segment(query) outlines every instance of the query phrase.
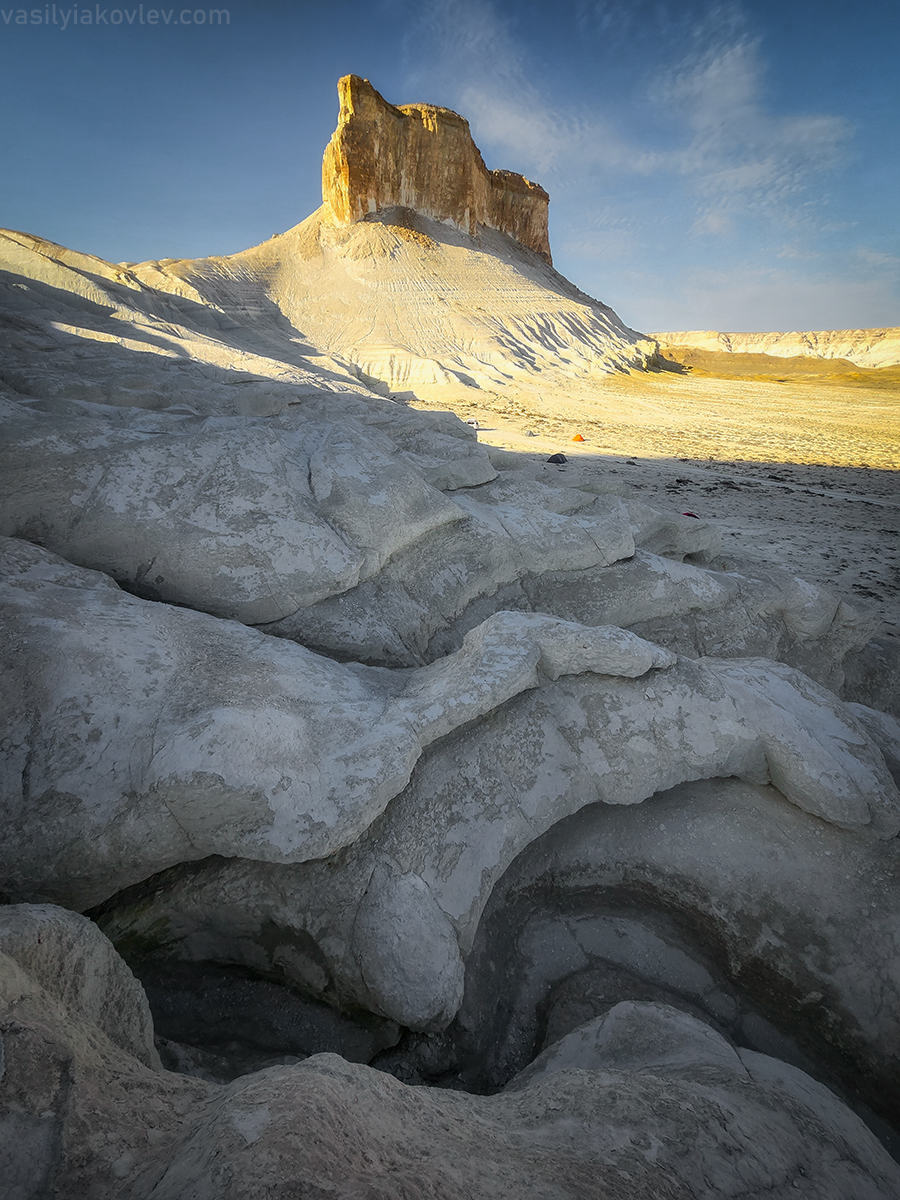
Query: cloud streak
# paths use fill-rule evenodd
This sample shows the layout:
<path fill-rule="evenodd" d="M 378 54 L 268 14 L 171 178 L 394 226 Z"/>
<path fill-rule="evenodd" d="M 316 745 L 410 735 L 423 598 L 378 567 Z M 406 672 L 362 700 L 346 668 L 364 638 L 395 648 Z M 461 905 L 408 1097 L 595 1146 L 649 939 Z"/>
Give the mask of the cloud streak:
<path fill-rule="evenodd" d="M 406 46 L 407 58 L 417 63 L 427 62 L 427 67 L 412 66 L 408 74 L 410 87 L 443 93 L 449 106 L 457 108 L 469 120 L 478 141 L 491 145 L 531 171 L 559 172 L 577 154 L 589 162 L 625 160 L 633 148 L 620 141 L 609 123 L 598 116 L 586 121 L 574 119 L 535 82 L 528 54 L 516 37 L 512 21 L 501 15 L 489 0 L 434 0 L 429 4 L 416 8 Z"/>
<path fill-rule="evenodd" d="M 669 104 L 692 134 L 687 145 L 668 154 L 669 163 L 690 180 L 700 203 L 700 227 L 725 224 L 741 211 L 770 216 L 788 216 L 790 206 L 815 176 L 841 165 L 854 130 L 851 123 L 840 117 L 826 114 L 776 115 L 766 107 L 763 91 L 764 71 L 757 40 L 744 36 L 728 42 L 712 39 L 661 83 L 659 101 Z"/>
<path fill-rule="evenodd" d="M 411 72 L 411 82 L 421 87 L 438 84 L 470 121 L 477 139 L 503 155 L 510 165 L 545 177 L 556 193 L 569 186 L 574 163 L 584 184 L 598 177 L 656 176 L 678 181 L 694 199 L 696 232 L 727 232 L 741 213 L 793 221 L 804 218 L 791 207 L 814 177 L 841 164 L 854 130 L 842 117 L 825 114 L 779 115 L 765 107 L 763 64 L 758 41 L 747 34 L 739 7 L 653 5 L 653 20 L 638 7 L 609 2 L 578 6 L 578 20 L 587 33 L 601 34 L 606 51 L 642 31 L 668 27 L 682 36 L 671 38 L 672 44 L 690 46 L 682 60 L 644 83 L 644 95 L 634 96 L 667 120 L 671 131 L 666 144 L 653 146 L 628 134 L 612 116 L 596 110 L 575 118 L 538 83 L 539 73 L 516 34 L 515 25 L 488 0 L 438 0 L 422 9 L 410 41 L 429 64 L 428 72 Z M 422 55 L 422 39 L 429 41 L 428 54 Z"/>
<path fill-rule="evenodd" d="M 410 96 L 448 105 L 466 116 L 489 164 L 524 172 L 551 192 L 551 226 L 556 262 L 587 291 L 610 301 L 635 328 L 808 329 L 896 324 L 898 264 L 892 245 L 856 247 L 855 222 L 830 199 L 826 184 L 840 191 L 846 181 L 840 172 L 857 152 L 854 124 L 833 112 L 784 108 L 770 84 L 762 28 L 736 3 L 695 0 L 574 0 L 553 11 L 557 41 L 544 50 L 534 8 L 506 6 L 505 0 L 409 0 L 407 59 Z"/>

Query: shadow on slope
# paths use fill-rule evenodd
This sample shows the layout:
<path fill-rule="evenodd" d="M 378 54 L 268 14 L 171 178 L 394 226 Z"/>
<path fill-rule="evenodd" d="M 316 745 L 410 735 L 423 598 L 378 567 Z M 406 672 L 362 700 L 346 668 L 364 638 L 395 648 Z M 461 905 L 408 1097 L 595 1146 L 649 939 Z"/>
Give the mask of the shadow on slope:
<path fill-rule="evenodd" d="M 103 303 L 57 286 L 4 270 L 0 272 L 0 324 L 5 341 L 0 380 L 18 394 L 40 400 L 75 399 L 127 407 L 164 408 L 176 401 L 190 407 L 197 400 L 209 402 L 223 385 L 220 412 L 249 411 L 240 403 L 240 385 L 292 386 L 306 393 L 364 393 L 351 371 L 340 368 L 303 337 L 271 306 L 285 332 L 280 337 L 260 337 L 202 303 L 166 293 L 139 294 L 140 303 L 127 308 L 133 293 Z"/>
<path fill-rule="evenodd" d="M 260 297 L 261 318 L 251 327 L 205 302 L 141 284 L 139 289 L 113 285 L 104 277 L 80 271 L 78 276 L 91 284 L 91 296 L 8 270 L 0 270 L 0 324 L 7 332 L 3 368 L 28 372 L 49 365 L 72 376 L 76 387 L 81 384 L 86 359 L 106 357 L 110 360 L 108 373 L 113 380 L 120 369 L 129 369 L 128 355 L 156 354 L 157 359 L 182 361 L 221 371 L 221 381 L 232 383 L 247 359 L 258 378 L 276 379 L 280 370 L 314 372 L 322 388 L 344 390 L 355 381 L 355 371 L 335 363 L 290 323 L 273 302 Z M 33 361 L 33 350 L 56 351 L 48 363 L 44 353 L 39 364 Z M 92 342 L 103 342 L 92 356 Z M 148 368 L 154 361 L 146 358 L 141 365 Z"/>

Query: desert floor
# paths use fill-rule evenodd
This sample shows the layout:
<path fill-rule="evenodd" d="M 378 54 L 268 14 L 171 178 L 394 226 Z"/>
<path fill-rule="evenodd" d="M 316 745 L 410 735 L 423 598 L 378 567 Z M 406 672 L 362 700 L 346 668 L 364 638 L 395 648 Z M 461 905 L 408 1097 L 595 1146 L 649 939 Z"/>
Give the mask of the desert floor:
<path fill-rule="evenodd" d="M 900 370 L 854 371 L 850 364 L 817 364 L 815 360 L 773 360 L 754 355 L 717 355 L 683 352 L 679 357 L 689 370 L 600 377 L 594 386 L 583 383 L 552 393 L 519 387 L 505 394 L 441 389 L 414 406 L 449 409 L 479 422 L 480 442 L 545 459 L 559 451 L 570 459 L 566 467 L 546 467 L 569 483 L 591 476 L 658 507 L 688 511 L 722 526 L 725 560 L 760 559 L 781 564 L 812 581 L 831 586 L 850 602 L 876 609 L 890 634 L 900 635 Z M 580 432 L 585 442 L 571 441 Z"/>

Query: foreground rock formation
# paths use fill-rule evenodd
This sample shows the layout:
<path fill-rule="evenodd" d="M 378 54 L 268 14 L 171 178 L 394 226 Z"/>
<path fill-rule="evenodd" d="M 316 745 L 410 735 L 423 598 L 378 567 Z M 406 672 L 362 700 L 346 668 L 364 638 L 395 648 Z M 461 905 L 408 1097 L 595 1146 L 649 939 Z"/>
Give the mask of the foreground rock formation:
<path fill-rule="evenodd" d="M 785 358 L 804 356 L 825 359 L 842 359 L 867 368 L 887 367 L 900 363 L 900 329 L 894 328 L 797 332 L 731 333 L 712 331 L 658 332 L 653 335 L 663 345 L 689 347 L 739 354 L 764 354 Z"/>
<path fill-rule="evenodd" d="M 2 612 L 0 926 L 0 1171 L 19 1200 L 49 1193 L 153 1199 L 283 1194 L 284 1181 L 348 1196 L 566 1195 L 894 1197 L 899 1173 L 859 1116 L 889 1142 L 900 1123 L 897 943 L 900 725 L 886 709 L 897 683 L 870 650 L 877 623 L 863 610 L 777 565 L 723 558 L 717 528 L 683 513 L 659 511 L 542 457 L 491 451 L 454 415 L 419 412 L 367 388 L 359 365 L 333 348 L 358 343 L 346 305 L 374 296 L 366 320 L 384 341 L 372 361 L 406 380 L 429 337 L 434 370 L 552 378 L 643 362 L 639 339 L 506 232 L 477 216 L 473 233 L 440 223 L 439 155 L 408 193 L 428 214 L 377 209 L 411 185 L 398 165 L 373 185 L 377 211 L 344 225 L 322 211 L 290 233 L 230 259 L 118 267 L 23 234 L 4 233 L 0 308 L 7 348 L 0 375 L 0 608 Z M 397 111 L 352 78 L 332 159 L 363 196 L 355 148 L 394 128 L 395 149 L 430 134 L 473 152 L 451 119 L 423 108 Z"/>
<path fill-rule="evenodd" d="M 21 905 L 0 912 L 0 999 L 4 1012 L 4 1073 L 0 1086 L 0 1162 L 7 1196 L 18 1198 L 56 1193 L 100 1200 L 113 1194 L 133 1200 L 227 1200 L 252 1194 L 263 1199 L 284 1195 L 284 1187 L 351 1198 L 370 1195 L 460 1198 L 469 1196 L 606 1198 L 612 1195 L 685 1198 L 737 1194 L 788 1197 L 803 1193 L 825 1200 L 890 1200 L 900 1186 L 900 1170 L 861 1122 L 811 1077 L 768 1056 L 734 1048 L 701 1021 L 660 1003 L 622 1003 L 558 1041 L 502 1094 L 486 1098 L 410 1086 L 330 1053 L 251 1074 L 225 1087 L 156 1069 L 142 992 L 102 934 L 88 920 L 49 906 Z M 94 975 L 81 986 L 60 986 L 61 961 L 77 976 Z"/>

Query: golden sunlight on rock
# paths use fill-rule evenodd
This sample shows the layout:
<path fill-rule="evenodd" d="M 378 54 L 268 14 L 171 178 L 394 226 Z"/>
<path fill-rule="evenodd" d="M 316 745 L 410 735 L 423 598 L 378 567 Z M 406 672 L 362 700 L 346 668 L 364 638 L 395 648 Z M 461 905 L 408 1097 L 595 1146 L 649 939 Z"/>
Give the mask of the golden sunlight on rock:
<path fill-rule="evenodd" d="M 330 217 L 338 223 L 352 223 L 380 210 L 396 207 L 409 208 L 440 221 L 449 221 L 468 234 L 475 234 L 479 224 L 507 233 L 550 263 L 547 191 L 520 175 L 506 170 L 488 171 L 464 118 L 450 110 L 426 104 L 394 106 L 386 102 L 367 80 L 350 74 L 339 81 L 340 112 L 338 126 L 326 150 L 323 162 L 323 203 Z"/>

